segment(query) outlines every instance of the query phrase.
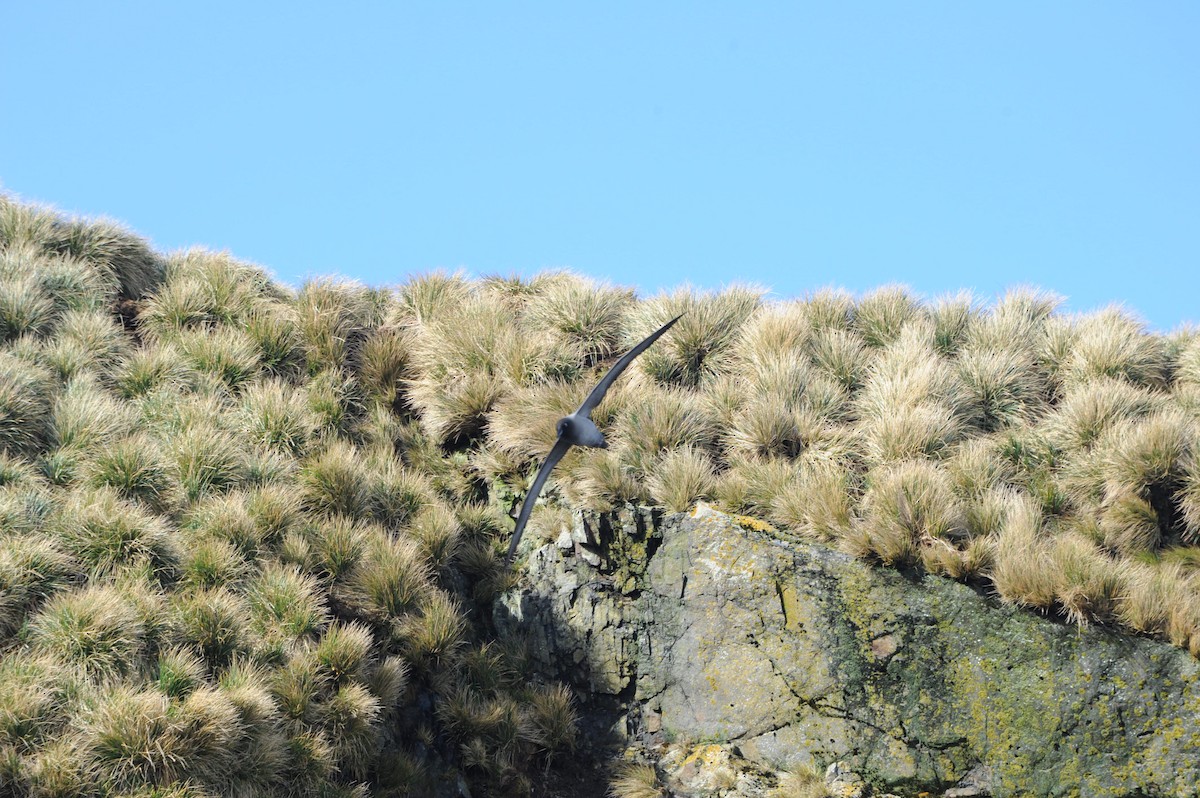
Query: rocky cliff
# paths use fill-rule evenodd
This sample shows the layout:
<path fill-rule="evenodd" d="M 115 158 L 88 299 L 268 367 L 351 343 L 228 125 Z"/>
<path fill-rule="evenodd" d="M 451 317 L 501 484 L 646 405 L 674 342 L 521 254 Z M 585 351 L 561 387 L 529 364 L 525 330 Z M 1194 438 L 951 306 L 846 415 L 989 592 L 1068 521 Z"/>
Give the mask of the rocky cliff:
<path fill-rule="evenodd" d="M 832 764 L 857 774 L 870 790 L 909 796 L 931 791 L 1002 796 L 1180 796 L 1200 794 L 1200 665 L 1188 654 L 1163 644 L 1098 628 L 1069 626 L 1000 604 L 960 583 L 934 576 L 876 568 L 832 550 L 782 540 L 764 525 L 701 506 L 692 513 L 663 516 L 632 506 L 610 516 L 579 516 L 557 541 L 529 549 L 522 582 L 495 606 L 498 629 L 527 637 L 538 669 L 576 685 L 595 724 L 612 727 L 612 742 L 661 752 L 666 743 L 681 739 L 715 744 L 768 770 Z"/>

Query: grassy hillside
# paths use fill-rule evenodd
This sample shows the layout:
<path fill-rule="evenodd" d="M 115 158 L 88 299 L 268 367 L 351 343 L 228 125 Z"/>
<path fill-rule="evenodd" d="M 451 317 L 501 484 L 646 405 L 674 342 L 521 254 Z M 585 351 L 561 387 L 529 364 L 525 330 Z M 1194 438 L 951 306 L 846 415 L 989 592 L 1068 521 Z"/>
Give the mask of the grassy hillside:
<path fill-rule="evenodd" d="M 1159 337 L 1116 308 L 1077 318 L 1056 313 L 1053 297 L 1017 290 L 987 308 L 966 295 L 926 304 L 892 286 L 857 298 L 832 291 L 775 304 L 745 286 L 710 295 L 685 290 L 646 299 L 563 272 L 529 280 L 426 274 L 387 290 L 322 279 L 294 291 L 225 255 L 198 250 L 164 257 L 115 225 L 72 220 L 0 198 L 0 776 L 5 788 L 36 795 L 304 795 L 419 794 L 445 769 L 463 769 L 481 790 L 523 792 L 533 765 L 573 744 L 572 699 L 560 686 L 528 684 L 518 647 L 487 639 L 486 603 L 511 580 L 498 563 L 512 523 L 506 516 L 554 439 L 554 422 L 578 404 L 612 358 L 678 312 L 687 315 L 625 374 L 593 416 L 610 437 L 609 450 L 572 451 L 555 472 L 527 538 L 555 534 L 567 506 L 602 510 L 630 501 L 684 510 L 700 498 L 768 520 L 780 535 L 824 542 L 890 566 L 923 568 L 984 586 L 1005 600 L 1082 623 L 1105 622 L 1200 652 L 1200 435 L 1200 340 L 1188 333 Z"/>

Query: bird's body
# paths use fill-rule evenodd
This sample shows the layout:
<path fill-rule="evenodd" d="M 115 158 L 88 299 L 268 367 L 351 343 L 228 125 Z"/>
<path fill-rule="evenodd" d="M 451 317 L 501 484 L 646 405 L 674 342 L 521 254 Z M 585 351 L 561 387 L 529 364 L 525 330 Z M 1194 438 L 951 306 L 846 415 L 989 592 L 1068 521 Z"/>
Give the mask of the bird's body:
<path fill-rule="evenodd" d="M 590 414 L 602 400 L 615 380 L 631 362 L 679 320 L 678 315 L 642 341 L 618 360 L 595 387 L 577 410 L 559 420 L 556 426 L 557 439 L 540 468 L 522 504 L 505 562 L 511 562 L 535 502 L 552 469 L 573 445 L 594 448 L 607 448 L 607 442 L 603 434 L 592 420 Z"/>

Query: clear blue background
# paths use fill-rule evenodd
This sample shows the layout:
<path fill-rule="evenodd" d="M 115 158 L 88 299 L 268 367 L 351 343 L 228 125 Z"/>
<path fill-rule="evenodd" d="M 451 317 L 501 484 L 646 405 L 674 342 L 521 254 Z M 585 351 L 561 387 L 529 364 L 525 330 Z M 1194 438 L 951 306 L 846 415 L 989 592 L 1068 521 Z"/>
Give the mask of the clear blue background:
<path fill-rule="evenodd" d="M 288 282 L 332 272 L 383 285 L 435 267 L 504 274 L 564 266 L 650 293 L 686 282 L 705 288 L 751 280 L 787 297 L 829 284 L 857 291 L 899 281 L 927 296 L 968 287 L 988 297 L 1012 284 L 1034 284 L 1065 294 L 1073 311 L 1121 300 L 1163 331 L 1200 318 L 1200 11 L 1198 3 L 467 3 L 73 3 L 4 1 L 0 21 L 0 185 L 24 199 L 120 219 L 165 250 L 200 243 L 260 263 Z"/>

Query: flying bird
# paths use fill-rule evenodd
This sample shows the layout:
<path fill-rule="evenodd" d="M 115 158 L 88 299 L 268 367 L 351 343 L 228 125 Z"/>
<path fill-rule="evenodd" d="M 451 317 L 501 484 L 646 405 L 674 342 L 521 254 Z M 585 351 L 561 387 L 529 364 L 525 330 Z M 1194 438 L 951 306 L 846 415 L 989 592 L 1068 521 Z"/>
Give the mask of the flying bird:
<path fill-rule="evenodd" d="M 604 398 L 612 384 L 631 362 L 651 345 L 682 317 L 678 316 L 669 321 L 630 350 L 618 360 L 593 389 L 577 410 L 557 421 L 557 439 L 540 468 L 523 502 L 505 561 L 506 565 L 511 562 L 533 507 L 540 492 L 551 471 L 573 445 L 607 449 L 607 441 L 589 415 Z"/>

